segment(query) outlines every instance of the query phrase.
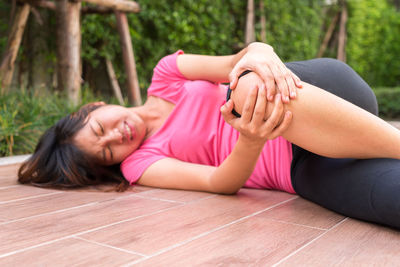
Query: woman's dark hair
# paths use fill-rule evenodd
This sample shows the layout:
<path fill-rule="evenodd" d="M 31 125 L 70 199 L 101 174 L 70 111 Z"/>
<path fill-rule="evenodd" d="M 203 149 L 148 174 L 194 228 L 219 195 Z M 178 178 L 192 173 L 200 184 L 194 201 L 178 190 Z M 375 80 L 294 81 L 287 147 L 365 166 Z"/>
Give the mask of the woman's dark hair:
<path fill-rule="evenodd" d="M 41 187 L 72 188 L 103 184 L 113 182 L 120 183 L 115 187 L 116 191 L 125 191 L 130 184 L 123 178 L 118 165 L 108 166 L 103 166 L 97 163 L 97 161 L 89 157 L 73 143 L 73 136 L 86 124 L 89 113 L 100 107 L 102 105 L 94 104 L 87 104 L 75 112 L 63 118 L 45 132 L 41 137 L 32 156 L 25 162 L 21 166 L 18 172 L 18 181 L 23 184 L 30 184 Z"/>

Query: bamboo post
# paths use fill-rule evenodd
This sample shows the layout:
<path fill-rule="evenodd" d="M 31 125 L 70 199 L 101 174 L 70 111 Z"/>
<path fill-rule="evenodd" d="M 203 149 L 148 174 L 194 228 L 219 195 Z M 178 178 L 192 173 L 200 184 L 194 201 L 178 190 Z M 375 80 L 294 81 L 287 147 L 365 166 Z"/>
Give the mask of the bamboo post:
<path fill-rule="evenodd" d="M 246 22 L 245 41 L 246 45 L 254 41 L 255 41 L 254 26 L 254 0 L 248 0 L 247 3 L 247 13 Z"/>
<path fill-rule="evenodd" d="M 58 27 L 57 32 L 57 74 L 58 90 L 66 90 L 68 95 L 69 101 L 74 104 L 78 104 L 80 97 L 80 85 L 81 81 L 80 60 L 81 33 L 80 30 L 80 12 L 81 2 L 73 2 L 66 0 L 58 0 L 56 3 L 56 14 Z"/>
<path fill-rule="evenodd" d="M 23 4 L 22 6 L 18 6 L 14 18 L 8 38 L 7 46 L 0 65 L 0 85 L 2 93 L 6 88 L 8 88 L 11 83 L 13 75 L 14 67 L 15 62 L 21 41 L 26 24 L 30 12 L 30 8 L 29 4 Z"/>
<path fill-rule="evenodd" d="M 128 23 L 127 19 L 126 14 L 115 10 L 115 14 L 117 22 L 117 27 L 119 32 L 122 51 L 124 64 L 127 77 L 128 89 L 129 101 L 132 105 L 137 106 L 141 105 L 142 103 L 139 86 L 134 57 L 134 52 L 133 52 Z"/>
<path fill-rule="evenodd" d="M 331 38 L 339 17 L 339 13 L 336 13 L 329 26 L 325 35 L 317 56 L 318 58 L 323 56 L 324 53 Z"/>
<path fill-rule="evenodd" d="M 124 103 L 120 87 L 119 86 L 115 73 L 111 60 L 110 60 L 107 58 L 105 58 L 106 65 L 107 71 L 110 81 L 111 86 L 116 97 L 121 106 L 125 104 Z"/>
<path fill-rule="evenodd" d="M 339 37 L 338 44 L 337 59 L 342 61 L 345 62 L 346 62 L 345 46 L 346 44 L 346 24 L 348 16 L 347 13 L 346 3 L 343 0 L 342 9 L 340 22 Z"/>

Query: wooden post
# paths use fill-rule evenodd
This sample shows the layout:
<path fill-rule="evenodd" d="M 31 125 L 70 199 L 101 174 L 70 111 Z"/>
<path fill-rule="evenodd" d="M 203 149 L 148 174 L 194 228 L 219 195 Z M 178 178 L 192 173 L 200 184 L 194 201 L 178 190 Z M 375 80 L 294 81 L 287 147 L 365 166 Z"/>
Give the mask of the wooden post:
<path fill-rule="evenodd" d="M 68 98 L 72 104 L 78 104 L 80 99 L 80 85 L 81 81 L 80 60 L 81 33 L 80 30 L 80 12 L 81 2 L 73 2 L 66 0 L 57 0 L 56 3 L 57 31 L 57 74 L 58 90 L 67 90 Z"/>
<path fill-rule="evenodd" d="M 133 1 L 121 0 L 86 0 L 84 1 L 90 3 L 105 7 L 124 12 L 132 12 L 136 13 L 140 11 L 140 7 L 139 4 Z"/>
<path fill-rule="evenodd" d="M 245 41 L 246 45 L 247 45 L 252 42 L 255 41 L 254 26 L 254 0 L 248 0 L 247 3 L 247 13 L 246 22 Z"/>
<path fill-rule="evenodd" d="M 22 6 L 18 6 L 14 18 L 8 38 L 7 46 L 0 65 L 0 85 L 2 93 L 11 83 L 14 69 L 14 65 L 17 55 L 23 34 L 30 11 L 30 7 L 29 4 L 23 4 Z"/>
<path fill-rule="evenodd" d="M 132 1 L 128 1 L 124 0 L 124 1 L 102 0 L 88 0 L 84 2 L 89 2 L 98 4 L 99 5 L 94 5 L 81 7 L 81 14 L 109 14 L 114 12 L 115 10 L 134 13 L 140 12 L 140 7 L 138 3 Z M 40 7 L 52 10 L 56 9 L 55 1 L 47 0 L 18 0 L 18 2 L 31 4 L 29 5 L 33 6 Z M 106 6 L 102 6 L 103 3 Z"/>
<path fill-rule="evenodd" d="M 342 9 L 340 22 L 339 37 L 338 45 L 337 58 L 339 60 L 346 62 L 345 46 L 346 44 L 346 24 L 348 15 L 347 14 L 347 9 L 345 1 L 343 1 L 342 5 Z"/>
<path fill-rule="evenodd" d="M 132 46 L 126 14 L 115 10 L 115 15 L 116 17 L 118 30 L 119 32 L 122 51 L 124 64 L 127 77 L 128 89 L 129 101 L 132 105 L 137 106 L 141 105 L 142 103 L 137 75 L 136 68 Z"/>
<path fill-rule="evenodd" d="M 259 4 L 260 12 L 260 18 L 261 34 L 260 32 L 261 41 L 265 43 L 267 42 L 266 35 L 266 19 L 265 15 L 264 0 L 260 0 Z"/>
<path fill-rule="evenodd" d="M 120 105 L 124 105 L 124 103 L 121 91 L 117 80 L 113 66 L 111 60 L 107 58 L 105 58 L 106 65 L 107 71 L 110 81 L 111 86 L 117 99 L 120 104 Z"/>
<path fill-rule="evenodd" d="M 324 53 L 331 38 L 339 17 L 339 13 L 336 13 L 329 26 L 325 35 L 317 56 L 318 58 L 323 56 Z"/>

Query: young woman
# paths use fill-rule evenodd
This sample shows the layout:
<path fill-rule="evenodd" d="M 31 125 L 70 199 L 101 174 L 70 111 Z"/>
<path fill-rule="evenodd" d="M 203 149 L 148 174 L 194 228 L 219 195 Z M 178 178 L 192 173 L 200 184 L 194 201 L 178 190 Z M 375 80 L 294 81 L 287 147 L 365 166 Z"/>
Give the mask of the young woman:
<path fill-rule="evenodd" d="M 321 59 L 283 64 L 269 45 L 254 43 L 236 55 L 226 56 L 205 56 L 185 54 L 179 51 L 162 59 L 155 68 L 146 103 L 142 106 L 130 108 L 99 103 L 90 104 L 61 120 L 44 134 L 31 158 L 19 170 L 19 182 L 42 186 L 72 187 L 103 183 L 112 180 L 121 181 L 120 190 L 133 183 L 155 187 L 205 191 L 232 195 L 242 187 L 274 189 L 295 193 L 345 215 L 400 228 L 400 132 L 374 115 L 377 111 L 376 99 L 368 85 L 346 64 L 330 59 Z M 230 100 L 226 102 L 227 87 L 219 83 L 228 81 L 230 76 L 231 83 L 229 94 Z M 120 164 L 124 179 L 112 171 Z"/>

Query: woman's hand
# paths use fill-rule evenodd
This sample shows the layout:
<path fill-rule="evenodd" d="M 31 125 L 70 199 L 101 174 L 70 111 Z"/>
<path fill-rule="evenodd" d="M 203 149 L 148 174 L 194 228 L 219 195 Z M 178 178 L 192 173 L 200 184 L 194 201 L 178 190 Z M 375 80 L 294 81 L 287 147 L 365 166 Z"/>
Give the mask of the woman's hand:
<path fill-rule="evenodd" d="M 221 112 L 225 121 L 241 133 L 241 139 L 249 143 L 258 144 L 263 146 L 268 139 L 273 139 L 281 135 L 288 127 L 292 118 L 292 114 L 289 110 L 285 112 L 281 98 L 279 93 L 275 95 L 274 107 L 270 116 L 265 120 L 268 102 L 266 98 L 266 93 L 263 88 L 255 87 L 248 93 L 242 112 L 242 116 L 239 119 L 232 114 L 233 102 L 231 99 L 221 107 Z"/>
<path fill-rule="evenodd" d="M 251 70 L 258 74 L 264 82 L 267 92 L 267 97 L 269 101 L 273 101 L 274 97 L 278 90 L 281 94 L 283 103 L 288 103 L 290 98 L 294 99 L 296 96 L 296 88 L 302 88 L 301 80 L 287 68 L 273 50 L 273 48 L 267 44 L 255 42 L 248 46 L 246 54 L 237 62 L 229 75 L 230 81 L 230 88 L 233 89 L 236 87 L 238 81 L 238 77 L 244 70 Z"/>

